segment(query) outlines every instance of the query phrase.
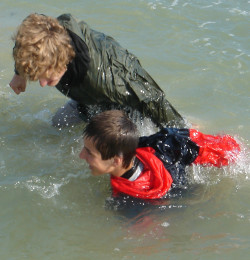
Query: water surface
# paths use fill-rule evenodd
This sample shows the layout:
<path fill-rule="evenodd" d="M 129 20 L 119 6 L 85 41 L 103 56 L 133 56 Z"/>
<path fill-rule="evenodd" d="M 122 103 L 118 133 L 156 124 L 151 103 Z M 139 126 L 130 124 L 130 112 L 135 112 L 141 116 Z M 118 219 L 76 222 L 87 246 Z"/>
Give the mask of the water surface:
<path fill-rule="evenodd" d="M 84 0 L 66 1 L 30 0 L 24 1 L 2 0 L 0 4 L 0 44 L 1 48 L 0 71 L 0 229 L 0 259 L 41 259 L 45 260 L 70 259 L 234 259 L 248 259 L 250 251 L 250 233 L 249 229 L 250 217 L 249 123 L 249 84 L 250 80 L 249 67 L 249 1 L 209 1 L 120 0 L 90 1 Z M 13 61 L 11 54 L 13 44 L 11 37 L 19 23 L 31 12 L 43 13 L 54 17 L 67 12 L 71 13 L 78 19 L 83 19 L 92 27 L 114 37 L 125 47 L 137 56 L 144 67 L 164 90 L 168 99 L 185 118 L 195 127 L 206 133 L 230 133 L 243 145 L 242 153 L 236 165 L 220 169 L 213 169 L 198 167 L 189 167 L 190 187 L 176 196 L 166 199 L 160 204 L 150 205 L 133 201 L 122 207 L 114 206 L 110 197 L 109 180 L 107 176 L 99 178 L 91 176 L 85 163 L 77 157 L 82 145 L 81 134 L 83 126 L 65 129 L 56 129 L 52 127 L 50 121 L 57 108 L 66 102 L 66 98 L 53 88 L 48 87 L 42 88 L 36 83 L 29 84 L 25 94 L 15 95 L 10 89 L 8 84 L 13 74 Z M 144 131 L 152 131 L 146 127 Z"/>

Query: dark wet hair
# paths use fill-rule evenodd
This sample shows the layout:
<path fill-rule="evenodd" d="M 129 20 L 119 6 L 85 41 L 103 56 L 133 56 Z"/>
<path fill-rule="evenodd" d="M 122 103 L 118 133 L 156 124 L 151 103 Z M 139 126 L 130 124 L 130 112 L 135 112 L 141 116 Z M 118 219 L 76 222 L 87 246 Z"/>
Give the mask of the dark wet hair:
<path fill-rule="evenodd" d="M 120 110 L 108 110 L 97 115 L 92 118 L 90 122 L 86 127 L 83 133 L 84 138 L 92 139 L 94 143 L 96 148 L 101 154 L 103 160 L 109 159 L 115 156 L 123 156 L 123 167 L 126 168 L 129 166 L 132 160 L 135 155 L 137 146 L 138 146 L 139 136 L 136 125 L 132 122 L 124 112 Z"/>

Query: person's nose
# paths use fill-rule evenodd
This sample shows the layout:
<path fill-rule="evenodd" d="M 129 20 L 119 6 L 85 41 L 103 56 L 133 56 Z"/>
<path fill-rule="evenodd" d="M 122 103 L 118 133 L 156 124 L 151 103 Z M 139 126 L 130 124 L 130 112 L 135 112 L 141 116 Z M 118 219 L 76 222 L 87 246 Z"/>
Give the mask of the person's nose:
<path fill-rule="evenodd" d="M 44 78 L 40 79 L 39 80 L 40 86 L 43 87 L 47 85 L 48 84 L 48 80 Z"/>

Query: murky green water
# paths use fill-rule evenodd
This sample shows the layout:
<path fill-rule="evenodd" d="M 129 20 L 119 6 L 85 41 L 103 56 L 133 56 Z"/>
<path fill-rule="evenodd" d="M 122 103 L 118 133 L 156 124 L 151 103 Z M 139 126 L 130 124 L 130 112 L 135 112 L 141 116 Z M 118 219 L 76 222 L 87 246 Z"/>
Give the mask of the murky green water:
<path fill-rule="evenodd" d="M 25 259 L 59 260 L 98 259 L 248 259 L 250 251 L 250 195 L 249 142 L 250 138 L 249 117 L 250 76 L 249 29 L 250 22 L 249 1 L 218 0 L 214 1 L 174 0 L 140 0 L 126 1 L 116 0 L 30 1 L 1 0 L 0 7 L 0 189 L 0 260 Z M 95 178 L 90 175 L 86 164 L 77 157 L 82 145 L 81 136 L 82 126 L 59 130 L 51 126 L 50 119 L 59 106 L 67 102 L 66 98 L 53 88 L 48 87 L 42 88 L 35 84 L 29 85 L 25 94 L 17 96 L 11 91 L 8 85 L 13 73 L 13 61 L 11 55 L 13 44 L 10 38 L 18 24 L 31 12 L 44 13 L 55 17 L 68 11 L 79 19 L 83 19 L 94 28 L 113 36 L 125 47 L 139 57 L 142 64 L 164 90 L 169 101 L 195 126 L 206 133 L 228 133 L 234 136 L 242 143 L 243 151 L 237 165 L 223 169 L 206 169 L 198 167 L 190 167 L 189 172 L 192 180 L 189 190 L 185 191 L 179 196 L 166 200 L 162 205 L 136 205 L 121 209 L 109 208 L 110 194 L 108 177 Z"/>

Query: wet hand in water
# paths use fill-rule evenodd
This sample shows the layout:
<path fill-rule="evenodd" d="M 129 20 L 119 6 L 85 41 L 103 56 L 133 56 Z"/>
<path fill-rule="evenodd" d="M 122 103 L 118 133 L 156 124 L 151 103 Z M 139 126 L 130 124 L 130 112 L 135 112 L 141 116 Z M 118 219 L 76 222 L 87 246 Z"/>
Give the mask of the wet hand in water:
<path fill-rule="evenodd" d="M 27 83 L 26 79 L 21 76 L 20 76 L 16 74 L 15 74 L 12 79 L 10 83 L 9 84 L 10 86 L 17 95 L 18 95 L 22 92 L 25 92 L 26 88 L 26 83 Z"/>

